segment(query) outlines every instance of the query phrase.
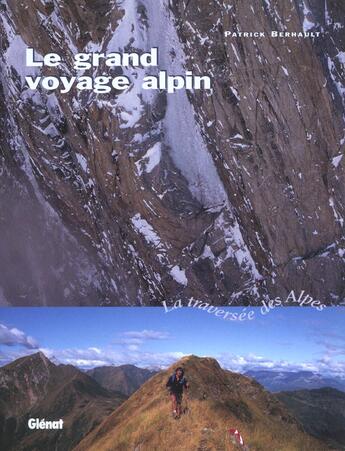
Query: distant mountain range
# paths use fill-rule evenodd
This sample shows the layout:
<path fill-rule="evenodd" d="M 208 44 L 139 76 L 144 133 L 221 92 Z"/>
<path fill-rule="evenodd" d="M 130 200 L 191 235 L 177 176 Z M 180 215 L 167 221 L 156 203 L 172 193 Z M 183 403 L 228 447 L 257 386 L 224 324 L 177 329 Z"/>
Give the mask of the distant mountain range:
<path fill-rule="evenodd" d="M 133 365 L 122 365 L 120 366 L 108 366 L 98 367 L 87 371 L 87 374 L 99 383 L 103 387 L 108 390 L 115 390 L 129 397 L 134 392 L 145 382 L 157 372 L 146 369 L 139 368 Z"/>
<path fill-rule="evenodd" d="M 79 441 L 86 434 L 121 404 L 126 398 L 123 394 L 105 389 L 98 384 L 95 380 L 71 365 L 54 365 L 42 352 L 28 356 L 21 358 L 5 366 L 0 368 L 0 449 L 8 451 L 51 450 L 61 451 L 72 449 Z M 27 425 L 29 417 L 50 420 L 64 419 L 64 430 L 30 430 Z"/>
<path fill-rule="evenodd" d="M 304 390 L 292 392 L 283 392 L 276 395 L 288 408 L 301 423 L 306 431 L 310 434 L 321 439 L 327 443 L 334 449 L 341 450 L 345 450 L 345 393 L 332 388 L 324 388 L 315 390 Z"/>
<path fill-rule="evenodd" d="M 289 391 L 308 389 L 308 390 L 329 387 L 345 392 L 345 380 L 333 377 L 326 377 L 319 374 L 308 371 L 301 371 L 295 372 L 281 371 L 259 370 L 250 370 L 244 374 L 254 379 L 262 385 L 268 390 L 272 392 Z"/>

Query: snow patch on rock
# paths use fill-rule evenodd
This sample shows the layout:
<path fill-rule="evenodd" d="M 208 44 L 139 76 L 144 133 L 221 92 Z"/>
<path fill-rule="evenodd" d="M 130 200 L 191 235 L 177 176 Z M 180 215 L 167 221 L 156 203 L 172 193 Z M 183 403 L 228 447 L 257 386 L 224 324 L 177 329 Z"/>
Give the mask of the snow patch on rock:
<path fill-rule="evenodd" d="M 170 270 L 170 274 L 176 282 L 182 285 L 187 286 L 188 284 L 188 280 L 185 273 L 185 270 L 182 269 L 177 265 Z"/>

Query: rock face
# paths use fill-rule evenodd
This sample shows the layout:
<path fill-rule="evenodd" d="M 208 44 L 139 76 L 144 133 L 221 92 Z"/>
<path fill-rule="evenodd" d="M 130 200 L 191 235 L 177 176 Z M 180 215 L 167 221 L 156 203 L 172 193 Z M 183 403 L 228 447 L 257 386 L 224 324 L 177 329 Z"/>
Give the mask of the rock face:
<path fill-rule="evenodd" d="M 292 290 L 302 290 L 328 304 L 345 300 L 344 225 L 344 118 L 345 4 L 339 1 L 297 0 L 293 2 L 257 0 L 253 2 L 149 0 L 99 1 L 30 0 L 25 2 L 1 0 L 1 85 L 0 262 L 0 303 L 17 305 L 158 304 L 164 300 L 199 298 L 218 304 L 255 304 L 261 296 L 285 296 Z M 142 93 L 139 88 L 146 70 L 122 68 L 133 84 L 125 93 L 97 94 L 74 89 L 69 93 L 28 89 L 23 78 L 34 70 L 25 67 L 25 50 L 29 45 L 42 55 L 53 51 L 63 56 L 64 64 L 59 69 L 43 68 L 42 75 L 73 76 L 72 55 L 78 52 L 146 51 L 157 45 L 160 50 L 160 69 L 179 75 L 187 70 L 212 76 L 213 92 Z M 272 38 L 271 30 L 321 32 L 320 38 Z M 225 37 L 224 31 L 266 31 L 266 38 Z M 97 74 L 118 75 L 122 70 L 107 70 L 101 65 Z"/>
<path fill-rule="evenodd" d="M 87 374 L 103 387 L 108 390 L 113 390 L 120 392 L 126 396 L 130 396 L 134 392 L 145 382 L 157 372 L 146 369 L 140 368 L 133 365 L 122 365 L 117 367 L 109 366 L 98 367 L 87 371 Z"/>
<path fill-rule="evenodd" d="M 277 395 L 279 398 L 296 417 L 301 423 L 306 431 L 316 437 L 328 443 L 331 449 L 345 450 L 345 393 L 339 391 L 331 388 L 324 388 L 316 390 L 305 390 L 290 392 L 282 392 Z"/>
<path fill-rule="evenodd" d="M 166 371 L 159 373 L 149 380 L 99 426 L 83 439 L 75 449 L 79 451 L 106 450 L 111 449 L 131 451 L 138 450 L 178 449 L 199 450 L 213 449 L 226 450 L 234 449 L 226 432 L 231 428 L 238 429 L 250 450 L 261 449 L 322 450 L 326 449 L 304 432 L 295 419 L 274 396 L 266 392 L 259 384 L 241 375 L 222 370 L 216 360 L 209 358 L 200 358 L 191 356 L 185 358 Z M 190 388 L 187 411 L 177 420 L 171 417 L 170 400 L 166 392 L 165 385 L 169 377 L 177 366 L 183 366 Z M 183 407 L 187 407 L 184 400 Z"/>
<path fill-rule="evenodd" d="M 43 353 L 38 353 L 16 360 L 0 369 L 0 447 L 4 450 L 23 450 L 52 449 L 63 451 L 71 449 L 78 443 L 80 439 L 99 423 L 126 399 L 124 395 L 104 389 L 91 378 L 74 367 L 69 365 L 54 365 Z M 27 423 L 29 418 L 37 418 L 52 421 L 63 419 L 64 423 L 63 430 L 30 430 Z"/>

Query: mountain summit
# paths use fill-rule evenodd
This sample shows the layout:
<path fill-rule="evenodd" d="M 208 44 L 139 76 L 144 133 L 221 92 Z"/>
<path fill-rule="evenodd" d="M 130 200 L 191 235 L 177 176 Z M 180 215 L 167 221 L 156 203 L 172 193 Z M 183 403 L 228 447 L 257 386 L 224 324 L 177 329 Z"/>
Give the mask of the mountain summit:
<path fill-rule="evenodd" d="M 0 449 L 18 451 L 22 450 L 53 449 L 57 451 L 64 451 L 70 449 L 86 434 L 106 416 L 110 414 L 126 397 L 119 393 L 108 391 L 87 375 L 71 365 L 55 365 L 41 352 L 21 358 L 5 366 L 0 368 Z M 64 419 L 64 426 L 62 431 L 47 430 L 29 430 L 27 422 L 29 418 L 36 418 L 50 420 Z"/>
<path fill-rule="evenodd" d="M 105 450 L 130 451 L 144 451 L 178 449 L 185 450 L 233 449 L 227 431 L 231 428 L 238 429 L 250 449 L 299 450 L 323 450 L 319 443 L 304 432 L 299 424 L 274 395 L 269 394 L 256 382 L 243 376 L 222 369 L 216 360 L 209 358 L 201 358 L 190 356 L 181 360 L 167 370 L 157 374 L 149 380 L 112 414 L 79 443 L 75 451 L 101 451 Z M 165 386 L 167 380 L 177 366 L 182 366 L 185 370 L 185 375 L 190 385 L 188 408 L 178 421 L 171 417 L 170 402 Z"/>

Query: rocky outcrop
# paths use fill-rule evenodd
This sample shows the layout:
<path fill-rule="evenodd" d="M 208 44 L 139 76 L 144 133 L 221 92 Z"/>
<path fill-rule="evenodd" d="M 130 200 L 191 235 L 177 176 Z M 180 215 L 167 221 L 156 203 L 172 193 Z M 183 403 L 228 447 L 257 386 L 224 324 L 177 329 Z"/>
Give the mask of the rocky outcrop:
<path fill-rule="evenodd" d="M 344 209 L 344 6 L 340 1 L 326 2 L 297 0 L 288 7 L 284 1 L 235 2 L 126 0 L 122 3 L 54 0 L 21 2 L 1 1 L 1 51 L 2 107 L 0 218 L 1 245 L 0 302 L 17 305 L 66 304 L 137 305 L 198 298 L 217 304 L 255 304 L 263 296 L 286 296 L 290 290 L 302 290 L 327 304 L 344 301 L 345 278 L 343 225 Z M 40 55 L 53 51 L 63 55 L 65 63 L 61 69 L 43 68 L 43 74 L 71 75 L 71 56 L 78 51 L 145 51 L 154 46 L 160 47 L 160 68 L 175 74 L 187 70 L 212 76 L 213 91 L 143 94 L 139 88 L 145 69 L 123 69 L 133 84 L 126 93 L 96 94 L 73 90 L 69 93 L 30 91 L 25 85 L 25 48 L 31 45 Z M 320 38 L 271 38 L 270 30 L 321 32 Z M 266 31 L 265 39 L 225 37 L 224 31 Z"/>

